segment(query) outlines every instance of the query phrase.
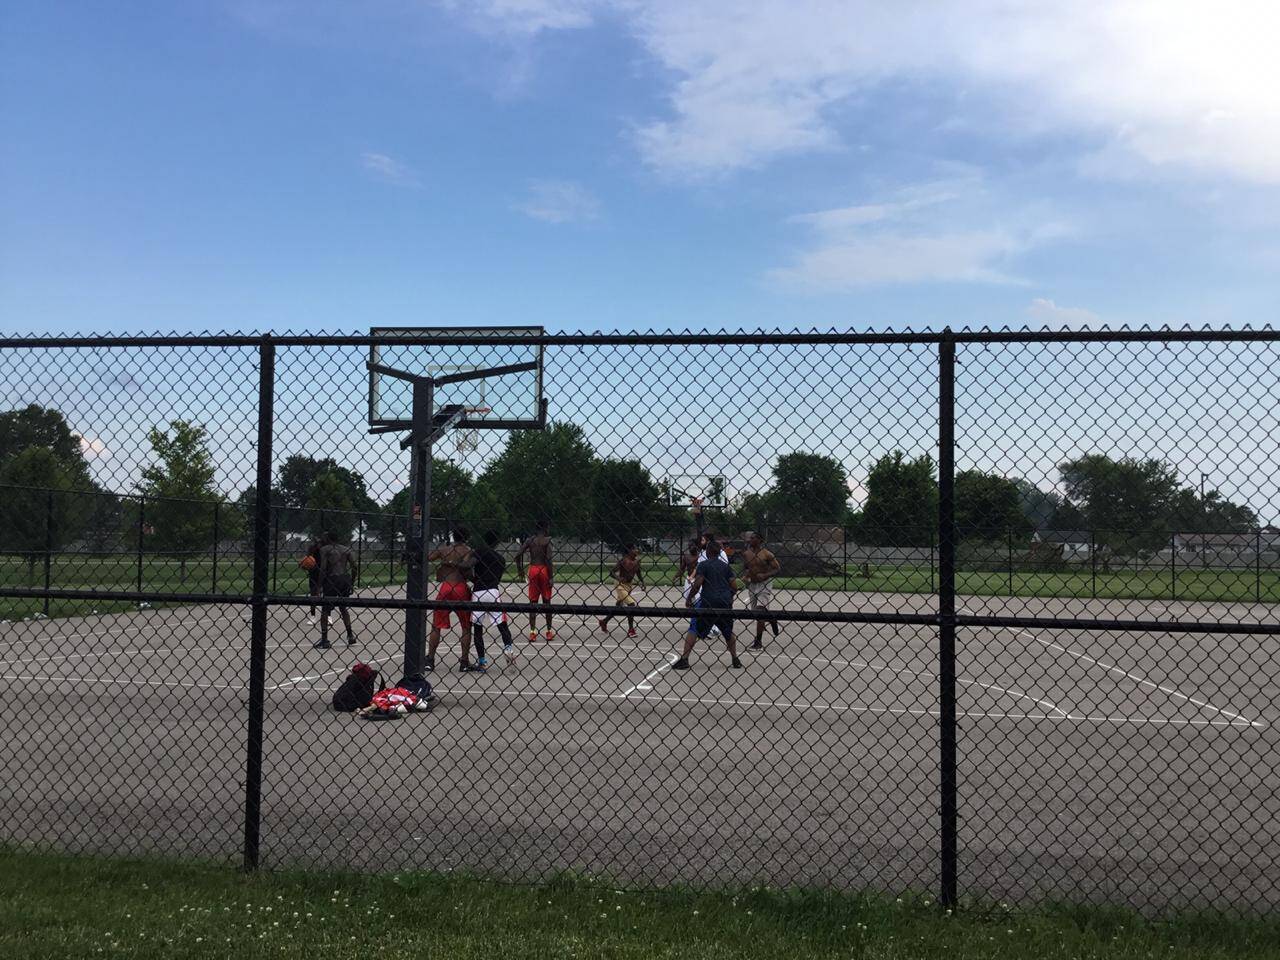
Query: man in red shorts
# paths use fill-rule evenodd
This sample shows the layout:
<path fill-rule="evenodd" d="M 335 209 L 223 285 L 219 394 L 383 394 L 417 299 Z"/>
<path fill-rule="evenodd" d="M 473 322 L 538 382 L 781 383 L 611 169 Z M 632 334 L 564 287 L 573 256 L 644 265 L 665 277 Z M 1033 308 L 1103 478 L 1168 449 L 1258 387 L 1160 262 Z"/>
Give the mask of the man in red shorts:
<path fill-rule="evenodd" d="M 552 597 L 553 569 L 552 544 L 549 532 L 549 521 L 542 519 L 537 522 L 534 535 L 525 541 L 515 558 L 518 574 L 525 577 L 523 558 L 526 552 L 529 556 L 528 581 L 528 597 L 530 603 L 550 604 Z M 529 617 L 529 638 L 531 642 L 537 640 L 536 613 L 530 612 Z M 552 615 L 548 610 L 545 615 L 545 640 L 554 640 L 552 625 Z"/>
<path fill-rule="evenodd" d="M 427 562 L 438 562 L 436 576 L 439 586 L 436 600 L 461 602 L 472 600 L 471 590 L 467 582 L 475 562 L 475 556 L 468 542 L 468 532 L 463 526 L 454 529 L 452 542 L 431 552 Z M 429 672 L 435 669 L 435 654 L 440 641 L 441 631 L 451 626 L 451 611 L 437 608 L 434 612 L 425 669 Z M 472 639 L 472 616 L 470 610 L 459 610 L 457 616 L 461 632 L 461 646 L 460 669 L 463 673 L 480 669 L 471 664 L 469 657 Z"/>

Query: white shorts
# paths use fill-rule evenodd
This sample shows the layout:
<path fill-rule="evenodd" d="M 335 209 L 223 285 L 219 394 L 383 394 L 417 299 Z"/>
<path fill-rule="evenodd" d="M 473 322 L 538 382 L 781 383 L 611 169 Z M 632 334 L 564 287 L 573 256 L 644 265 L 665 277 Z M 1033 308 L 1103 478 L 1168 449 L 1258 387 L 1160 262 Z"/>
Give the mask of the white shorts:
<path fill-rule="evenodd" d="M 473 624 L 484 626 L 493 626 L 507 622 L 506 614 L 502 611 L 475 610 L 472 619 Z M 474 590 L 472 599 L 476 602 L 497 603 L 502 602 L 501 590 L 500 588 Z"/>

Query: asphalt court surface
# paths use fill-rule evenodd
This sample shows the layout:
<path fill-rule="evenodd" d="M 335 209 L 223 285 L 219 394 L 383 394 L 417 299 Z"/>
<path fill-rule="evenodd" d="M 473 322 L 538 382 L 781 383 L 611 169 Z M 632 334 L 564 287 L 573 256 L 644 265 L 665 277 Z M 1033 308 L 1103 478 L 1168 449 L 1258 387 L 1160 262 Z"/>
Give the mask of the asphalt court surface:
<path fill-rule="evenodd" d="M 484 675 L 458 675 L 456 626 L 439 647 L 435 708 L 427 715 L 379 725 L 328 712 L 328 697 L 356 658 L 400 674 L 402 611 L 353 609 L 360 644 L 348 650 L 336 623 L 331 651 L 314 651 L 305 608 L 275 607 L 269 618 L 262 850 L 266 862 L 461 869 L 529 879 L 563 868 L 607 872 L 624 881 L 823 883 L 929 890 L 937 877 L 937 637 L 932 627 L 785 622 L 761 653 L 746 650 L 755 625 L 741 624 L 739 672 L 715 639 L 698 643 L 689 672 L 671 670 L 684 624 L 642 617 L 634 640 L 619 619 L 606 635 L 592 618 L 558 616 L 554 642 L 527 642 L 527 617 L 512 615 L 517 656 L 504 658 L 495 629 L 486 630 L 493 667 Z M 1280 760 L 1280 666 L 1275 637 L 968 628 L 957 635 L 962 888 L 1004 898 L 1056 895 L 1145 903 L 1176 887 L 1189 902 L 1280 905 Z M 242 831 L 248 608 L 220 605 L 0 625 L 0 680 L 9 734 L 0 764 L 11 789 L 3 803 L 9 839 L 46 841 L 70 848 L 196 852 L 235 859 Z M 927 611 L 933 598 L 827 594 L 826 608 Z M 1091 615 L 1148 617 L 1148 606 L 1099 601 Z M 567 602 L 606 602 L 607 588 L 574 585 L 557 597 Z M 50 703 L 76 721 L 28 724 L 32 704 Z M 964 613 L 1009 612 L 1006 600 L 960 599 Z M 650 587 L 641 603 L 677 604 L 676 590 Z M 780 591 L 780 606 L 800 601 Z"/>

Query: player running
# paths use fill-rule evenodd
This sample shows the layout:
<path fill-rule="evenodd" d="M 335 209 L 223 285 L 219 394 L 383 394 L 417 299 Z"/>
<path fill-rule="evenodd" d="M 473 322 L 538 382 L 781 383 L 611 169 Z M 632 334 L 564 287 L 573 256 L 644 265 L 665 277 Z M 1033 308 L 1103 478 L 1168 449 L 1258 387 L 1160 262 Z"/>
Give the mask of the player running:
<path fill-rule="evenodd" d="M 712 536 L 706 543 L 706 558 L 699 562 L 685 603 L 688 608 L 709 609 L 728 609 L 732 607 L 733 595 L 740 587 L 728 563 L 722 560 L 718 542 Z M 706 639 L 715 627 L 724 636 L 726 647 L 731 657 L 731 667 L 738 670 L 743 666 L 737 655 L 733 618 L 725 615 L 707 615 L 697 612 L 685 637 L 682 655 L 672 666 L 672 670 L 686 670 L 690 667 L 688 658 L 697 639 Z"/>
<path fill-rule="evenodd" d="M 629 611 L 637 605 L 632 595 L 633 584 L 644 586 L 638 547 L 634 544 L 628 544 L 623 554 L 612 569 L 611 574 L 615 580 L 615 605 L 621 608 L 628 608 L 628 637 L 633 638 L 637 636 L 634 615 Z M 610 614 L 598 619 L 602 632 L 608 632 L 608 622 L 614 615 Z"/>
<path fill-rule="evenodd" d="M 772 597 L 772 579 L 779 573 L 781 566 L 775 555 L 765 547 L 762 537 L 754 532 L 748 532 L 745 536 L 747 547 L 743 554 L 750 609 L 767 614 Z M 763 649 L 762 639 L 765 623 L 769 624 L 776 639 L 779 633 L 778 617 L 765 615 L 756 619 L 756 634 L 752 649 Z"/>
<path fill-rule="evenodd" d="M 518 574 L 522 579 L 526 576 L 522 559 L 527 552 L 530 562 L 527 576 L 529 603 L 534 604 L 539 602 L 548 606 L 552 600 L 553 575 L 552 542 L 549 533 L 549 521 L 542 519 L 537 522 L 534 535 L 525 541 L 515 558 Z M 529 640 L 533 643 L 537 638 L 536 612 L 529 612 Z M 553 641 L 552 616 L 549 610 L 545 614 L 545 640 Z"/>
<path fill-rule="evenodd" d="M 501 581 L 505 571 L 505 561 L 494 548 L 499 539 L 496 531 L 488 530 L 483 535 L 483 544 L 475 550 L 475 564 L 473 570 L 473 599 L 477 602 L 499 603 L 502 599 Z M 509 657 L 514 655 L 513 641 L 505 611 L 474 611 L 473 622 L 473 636 L 477 657 L 477 667 L 487 667 L 482 629 L 486 626 L 496 626 L 503 641 L 505 654 Z"/>
<path fill-rule="evenodd" d="M 475 555 L 468 543 L 468 531 L 461 526 L 454 529 L 452 542 L 429 553 L 428 562 L 438 562 L 436 577 L 439 584 L 436 600 L 461 602 L 473 599 L 467 581 L 475 564 Z M 460 672 L 474 672 L 480 669 L 469 661 L 472 635 L 472 616 L 470 610 L 458 610 L 457 616 L 461 632 Z M 438 608 L 433 611 L 433 621 L 425 667 L 429 673 L 435 670 L 435 654 L 440 641 L 441 631 L 451 626 L 450 610 Z"/>

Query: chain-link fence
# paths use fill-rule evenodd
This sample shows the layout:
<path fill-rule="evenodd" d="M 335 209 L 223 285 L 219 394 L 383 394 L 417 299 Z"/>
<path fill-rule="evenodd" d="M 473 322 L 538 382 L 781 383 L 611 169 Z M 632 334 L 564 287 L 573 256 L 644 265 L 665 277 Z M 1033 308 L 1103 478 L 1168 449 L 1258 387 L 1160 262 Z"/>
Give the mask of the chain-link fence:
<path fill-rule="evenodd" d="M 8 735 L 0 752 L 6 841 L 103 852 L 189 854 L 264 864 L 455 870 L 517 880 L 585 870 L 631 886 L 660 883 L 867 886 L 940 899 L 1107 901 L 1158 909 L 1189 904 L 1267 910 L 1280 902 L 1280 753 L 1278 747 L 1280 532 L 1276 527 L 1280 336 L 1269 332 L 1142 331 L 1101 333 L 508 335 L 503 344 L 539 348 L 542 429 L 485 429 L 466 420 L 528 406 L 531 379 L 493 377 L 481 402 L 434 409 L 430 451 L 368 429 L 371 337 L 13 338 L 0 342 L 0 680 Z M 359 659 L 393 682 L 429 651 L 434 707 L 396 722 L 376 723 L 330 709 L 330 696 Z M 426 375 L 443 382 L 492 363 L 493 335 L 455 330 Z M 505 564 L 497 595 L 481 590 L 484 544 Z M 350 590 L 331 589 L 335 555 L 350 569 Z"/>

